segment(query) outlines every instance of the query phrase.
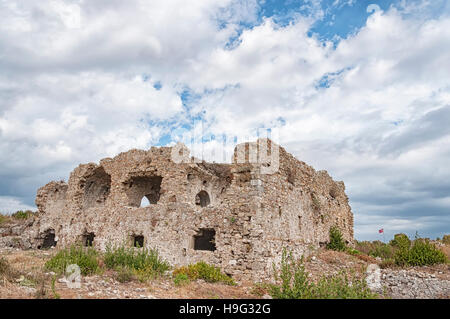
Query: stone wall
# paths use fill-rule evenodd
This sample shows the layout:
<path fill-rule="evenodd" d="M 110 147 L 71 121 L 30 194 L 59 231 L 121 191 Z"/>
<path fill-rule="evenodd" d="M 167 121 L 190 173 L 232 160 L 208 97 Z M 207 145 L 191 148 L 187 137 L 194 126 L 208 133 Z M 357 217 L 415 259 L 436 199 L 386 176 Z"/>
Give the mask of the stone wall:
<path fill-rule="evenodd" d="M 283 247 L 290 249 L 298 256 L 308 253 L 308 248 L 322 246 L 329 240 L 328 233 L 331 225 L 338 225 L 347 241 L 353 243 L 353 217 L 343 182 L 336 182 L 324 171 L 316 172 L 313 168 L 298 160 L 269 140 L 260 140 L 236 146 L 232 164 L 205 163 L 195 160 L 187 161 L 186 148 L 182 148 L 184 161 L 180 163 L 173 161 L 173 149 L 169 147 L 152 147 L 149 151 L 133 150 L 100 161 L 99 165 L 92 163 L 81 165 L 72 172 L 68 182 L 51 182 L 37 191 L 36 204 L 39 210 L 39 216 L 32 225 L 26 229 L 22 237 L 25 244 L 34 248 L 42 248 L 52 235 L 57 247 L 62 247 L 75 243 L 88 243 L 87 238 L 93 238 L 93 245 L 99 249 L 105 249 L 106 245 L 133 245 L 135 236 L 144 236 L 144 247 L 157 248 L 161 255 L 173 265 L 184 265 L 202 260 L 220 267 L 227 273 L 238 279 L 260 280 L 271 276 L 272 263 L 280 260 Z M 266 158 L 254 158 L 252 150 L 257 150 L 263 143 L 267 144 L 268 155 L 275 155 L 276 162 Z M 151 204 L 146 207 L 139 207 L 144 195 Z"/>

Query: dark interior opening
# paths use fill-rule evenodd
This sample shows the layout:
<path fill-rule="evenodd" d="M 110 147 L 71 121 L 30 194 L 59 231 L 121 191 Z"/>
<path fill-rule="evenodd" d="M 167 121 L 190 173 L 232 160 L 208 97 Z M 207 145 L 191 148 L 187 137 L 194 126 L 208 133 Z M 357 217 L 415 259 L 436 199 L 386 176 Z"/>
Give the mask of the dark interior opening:
<path fill-rule="evenodd" d="M 203 190 L 196 195 L 196 197 L 195 201 L 196 205 L 198 205 L 202 207 L 207 207 L 210 203 L 210 198 L 207 192 Z"/>
<path fill-rule="evenodd" d="M 125 183 L 126 188 L 125 190 L 127 194 L 129 201 L 129 206 L 140 207 L 143 197 L 147 198 L 150 204 L 157 204 L 160 198 L 162 176 L 139 176 L 137 177 L 133 177 Z"/>
<path fill-rule="evenodd" d="M 92 233 L 87 233 L 83 235 L 83 243 L 85 247 L 89 247 L 93 246 L 94 238 L 96 237 L 94 233 L 90 232 Z"/>
<path fill-rule="evenodd" d="M 137 235 L 133 236 L 133 241 L 134 243 L 133 242 L 134 247 L 141 248 L 144 246 L 144 236 L 140 235 Z"/>
<path fill-rule="evenodd" d="M 215 235 L 216 233 L 214 229 L 200 229 L 198 233 L 194 236 L 194 250 L 201 250 L 214 251 L 216 250 L 215 239 Z"/>
<path fill-rule="evenodd" d="M 38 246 L 38 249 L 48 249 L 52 247 L 55 247 L 57 243 L 55 240 L 55 234 L 54 230 L 47 230 L 44 236 L 43 242 L 41 246 Z"/>

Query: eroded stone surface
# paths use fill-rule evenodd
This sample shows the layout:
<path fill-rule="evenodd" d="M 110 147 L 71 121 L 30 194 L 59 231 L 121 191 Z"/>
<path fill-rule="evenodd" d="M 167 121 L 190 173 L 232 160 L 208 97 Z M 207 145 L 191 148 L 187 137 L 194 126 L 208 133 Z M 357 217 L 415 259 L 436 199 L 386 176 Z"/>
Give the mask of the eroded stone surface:
<path fill-rule="evenodd" d="M 201 163 L 173 161 L 173 149 L 169 147 L 153 147 L 147 151 L 134 149 L 111 158 L 102 159 L 99 164 L 90 163 L 78 166 L 71 174 L 68 182 L 51 182 L 38 190 L 36 200 L 40 215 L 22 231 L 19 245 L 25 248 L 42 248 L 44 242 L 49 243 L 51 235 L 59 248 L 75 243 L 92 243 L 97 249 L 105 249 L 107 244 L 132 245 L 143 237 L 143 246 L 158 249 L 161 255 L 173 265 L 184 265 L 202 260 L 221 267 L 225 272 L 237 278 L 260 280 L 270 277 L 272 270 L 272 263 L 280 260 L 283 247 L 288 247 L 296 257 L 306 254 L 309 248 L 323 246 L 329 239 L 330 226 L 337 225 L 349 243 L 353 243 L 353 217 L 343 182 L 335 182 L 326 171 L 318 171 L 298 160 L 281 147 L 277 148 L 279 162 L 273 163 L 261 161 L 253 164 L 250 150 L 258 148 L 260 141 L 236 146 L 232 164 Z M 150 205 L 146 207 L 139 207 L 143 197 L 147 198 Z M 265 140 L 269 150 L 273 149 L 270 140 Z M 182 147 L 181 152 L 186 159 L 186 149 Z M 270 170 L 270 165 L 276 165 L 276 171 Z"/>

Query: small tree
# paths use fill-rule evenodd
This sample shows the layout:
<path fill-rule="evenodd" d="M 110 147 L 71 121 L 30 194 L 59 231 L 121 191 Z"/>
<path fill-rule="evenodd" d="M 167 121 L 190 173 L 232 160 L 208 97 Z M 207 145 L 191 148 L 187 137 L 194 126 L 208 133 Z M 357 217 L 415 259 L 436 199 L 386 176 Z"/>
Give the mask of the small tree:
<path fill-rule="evenodd" d="M 343 251 L 346 249 L 346 245 L 341 232 L 339 228 L 336 226 L 332 226 L 329 231 L 330 241 L 327 245 L 327 249 L 329 249 L 337 251 Z"/>

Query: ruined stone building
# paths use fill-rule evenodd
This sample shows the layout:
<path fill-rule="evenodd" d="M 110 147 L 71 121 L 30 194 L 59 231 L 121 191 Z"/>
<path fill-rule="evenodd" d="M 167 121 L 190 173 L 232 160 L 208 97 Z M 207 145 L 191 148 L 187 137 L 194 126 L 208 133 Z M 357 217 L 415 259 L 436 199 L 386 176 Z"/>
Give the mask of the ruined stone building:
<path fill-rule="evenodd" d="M 257 280 L 270 276 L 273 262 L 279 261 L 284 246 L 288 248 L 298 257 L 312 248 L 321 246 L 329 240 L 329 228 L 334 225 L 338 226 L 348 242 L 353 242 L 353 217 L 343 182 L 336 182 L 324 171 L 316 171 L 267 139 L 260 139 L 256 142 L 240 144 L 235 149 L 232 165 L 200 162 L 191 159 L 185 146 L 153 148 L 149 150 L 131 150 L 113 157 L 101 160 L 99 164 L 90 163 L 78 166 L 71 174 L 68 182 L 51 182 L 38 190 L 36 202 L 40 215 L 21 237 L 33 248 L 63 247 L 77 242 L 104 250 L 107 244 L 156 248 L 162 257 L 175 266 L 204 261 L 218 266 L 226 273 L 236 278 L 245 278 Z M 263 144 L 269 146 L 263 151 L 270 155 L 276 152 L 277 163 L 261 160 L 252 161 L 254 150 L 260 151 Z M 149 206 L 141 207 L 143 197 L 149 202 Z M 183 161 L 174 161 L 174 154 L 181 157 Z M 270 171 L 270 165 L 277 167 Z"/>

